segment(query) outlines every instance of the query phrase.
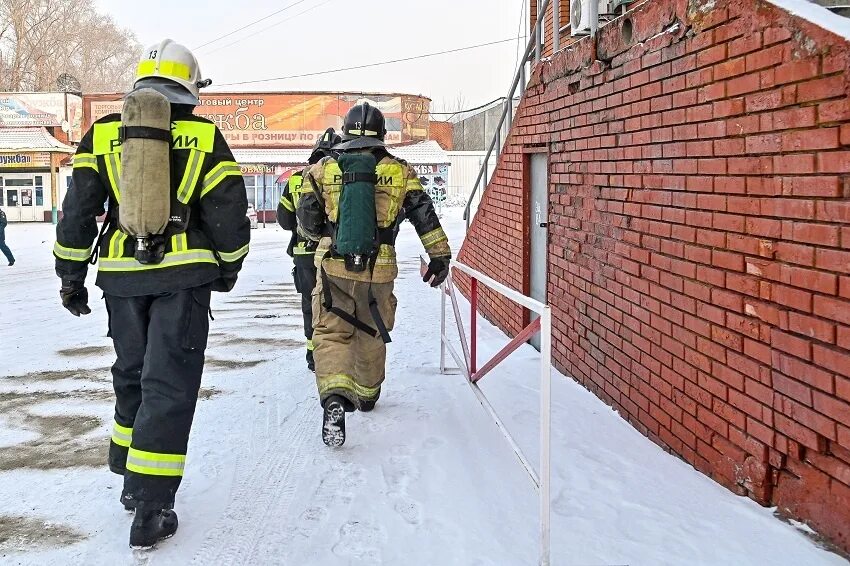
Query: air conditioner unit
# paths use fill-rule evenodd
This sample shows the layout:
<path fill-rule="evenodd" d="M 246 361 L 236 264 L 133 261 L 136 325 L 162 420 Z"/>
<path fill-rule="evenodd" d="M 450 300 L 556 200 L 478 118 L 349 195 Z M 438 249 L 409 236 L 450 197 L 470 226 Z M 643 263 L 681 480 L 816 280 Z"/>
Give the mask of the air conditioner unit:
<path fill-rule="evenodd" d="M 598 10 L 597 15 L 601 15 L 608 14 L 610 10 L 609 0 L 571 0 L 570 22 L 572 35 L 585 35 L 589 33 L 591 28 L 591 2 L 597 2 Z"/>

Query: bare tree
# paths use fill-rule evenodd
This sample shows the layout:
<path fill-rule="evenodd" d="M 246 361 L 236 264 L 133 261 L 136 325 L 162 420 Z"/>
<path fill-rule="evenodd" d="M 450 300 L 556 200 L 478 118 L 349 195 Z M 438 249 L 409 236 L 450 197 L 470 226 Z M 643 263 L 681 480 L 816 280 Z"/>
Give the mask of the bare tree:
<path fill-rule="evenodd" d="M 55 89 L 57 77 L 66 72 L 78 78 L 84 91 L 121 91 L 127 88 L 132 80 L 136 58 L 141 48 L 133 33 L 118 26 L 109 16 L 98 13 L 92 0 L 0 0 L 0 90 L 17 91 L 32 90 L 37 91 Z"/>

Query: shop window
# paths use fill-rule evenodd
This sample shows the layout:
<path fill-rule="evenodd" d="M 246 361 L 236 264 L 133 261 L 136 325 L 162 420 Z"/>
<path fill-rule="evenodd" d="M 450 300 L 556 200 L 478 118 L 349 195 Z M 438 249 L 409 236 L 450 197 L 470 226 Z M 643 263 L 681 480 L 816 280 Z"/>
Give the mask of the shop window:
<path fill-rule="evenodd" d="M 257 178 L 254 176 L 243 176 L 246 188 L 246 194 L 248 203 L 256 209 L 256 182 Z"/>
<path fill-rule="evenodd" d="M 44 204 L 43 192 L 43 188 L 41 187 L 36 187 L 35 192 L 35 205 L 38 206 L 43 206 Z"/>

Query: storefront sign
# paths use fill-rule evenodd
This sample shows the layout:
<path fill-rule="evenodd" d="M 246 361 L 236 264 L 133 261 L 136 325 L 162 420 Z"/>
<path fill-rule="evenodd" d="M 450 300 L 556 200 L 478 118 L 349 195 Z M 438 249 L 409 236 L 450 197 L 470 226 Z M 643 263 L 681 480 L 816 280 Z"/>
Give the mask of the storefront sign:
<path fill-rule="evenodd" d="M 441 202 L 446 200 L 447 194 L 449 169 L 449 165 L 412 165 L 419 176 L 420 182 L 425 190 L 435 202 Z"/>
<path fill-rule="evenodd" d="M 82 136 L 82 100 L 79 96 L 63 93 L 0 93 L 0 127 L 61 127 L 68 132 L 71 141 L 79 141 Z"/>
<path fill-rule="evenodd" d="M 341 129 L 344 116 L 351 107 L 362 101 L 381 109 L 385 116 L 388 130 L 386 138 L 387 143 L 396 143 L 427 140 L 428 136 L 430 100 L 421 96 L 397 95 L 321 93 L 298 94 L 278 93 L 247 93 L 243 94 L 210 94 L 201 96 L 201 104 L 194 113 L 212 121 L 220 128 L 229 144 L 234 147 L 311 147 L 327 128 Z M 117 95 L 111 101 L 95 96 L 85 99 L 90 106 L 87 115 L 87 126 L 107 114 L 120 111 L 123 103 Z"/>
<path fill-rule="evenodd" d="M 51 164 L 50 153 L 0 153 L 0 168 L 49 168 Z"/>

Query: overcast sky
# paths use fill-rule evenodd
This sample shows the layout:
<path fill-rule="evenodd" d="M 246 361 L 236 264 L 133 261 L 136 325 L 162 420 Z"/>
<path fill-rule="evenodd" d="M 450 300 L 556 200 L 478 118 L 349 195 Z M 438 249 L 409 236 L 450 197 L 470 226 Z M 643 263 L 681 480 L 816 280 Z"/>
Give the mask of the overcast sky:
<path fill-rule="evenodd" d="M 196 51 L 205 77 L 211 78 L 215 85 L 299 74 L 403 58 L 516 37 L 519 29 L 521 8 L 528 0 L 240 0 L 149 0 L 141 2 L 122 0 L 96 0 L 119 24 L 134 31 L 143 45 L 155 43 L 166 36 L 193 49 L 290 5 L 298 4 L 275 16 Z M 355 90 L 423 94 L 433 99 L 437 111 L 447 102 L 451 107 L 461 94 L 468 108 L 504 95 L 512 78 L 518 49 L 516 41 L 468 51 L 367 69 L 231 87 L 218 86 L 226 90 Z M 521 33 L 526 34 L 524 20 Z"/>

